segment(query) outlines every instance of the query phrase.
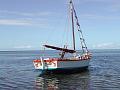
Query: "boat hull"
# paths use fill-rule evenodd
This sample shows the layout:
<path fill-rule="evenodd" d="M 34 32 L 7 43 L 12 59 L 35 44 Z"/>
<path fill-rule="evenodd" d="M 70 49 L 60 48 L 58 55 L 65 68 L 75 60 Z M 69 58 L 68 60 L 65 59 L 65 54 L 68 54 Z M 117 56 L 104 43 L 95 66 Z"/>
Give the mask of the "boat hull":
<path fill-rule="evenodd" d="M 87 70 L 88 70 L 88 66 L 84 66 L 86 67 L 73 68 L 58 68 L 51 70 L 45 70 L 44 74 L 45 72 L 46 74 L 49 73 L 61 74 L 59 73 L 64 74 L 76 73 L 81 72 Z"/>
<path fill-rule="evenodd" d="M 90 59 L 76 59 L 78 60 L 74 59 L 70 59 L 72 60 L 66 59 L 60 59 L 54 58 L 56 59 L 50 59 L 38 60 L 34 60 L 33 63 L 35 67 L 35 69 L 41 70 L 46 72 L 63 73 L 71 72 L 75 72 L 78 71 L 76 72 L 86 69 L 89 65 L 89 63 Z"/>
<path fill-rule="evenodd" d="M 57 68 L 69 69 L 72 68 L 80 68 L 84 67 L 89 66 L 89 60 L 70 60 L 66 61 L 68 60 L 64 61 L 65 60 L 61 61 L 58 61 L 57 64 Z"/>

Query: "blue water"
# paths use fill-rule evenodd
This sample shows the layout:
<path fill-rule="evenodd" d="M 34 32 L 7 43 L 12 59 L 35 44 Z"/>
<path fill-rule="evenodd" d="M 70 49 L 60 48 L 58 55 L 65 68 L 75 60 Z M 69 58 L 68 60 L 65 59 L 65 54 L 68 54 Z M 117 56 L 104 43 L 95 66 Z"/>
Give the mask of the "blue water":
<path fill-rule="evenodd" d="M 43 52 L 41 51 L 0 51 L 0 90 L 120 90 L 120 50 L 92 50 L 93 57 L 92 57 L 89 68 L 86 71 L 72 74 L 64 74 L 58 75 L 60 74 L 41 75 L 41 72 L 39 71 L 34 70 L 34 67 L 32 63 L 32 60 L 38 58 L 42 55 Z M 46 51 L 44 56 L 46 57 L 47 56 L 51 57 L 52 56 L 57 56 L 56 51 Z"/>

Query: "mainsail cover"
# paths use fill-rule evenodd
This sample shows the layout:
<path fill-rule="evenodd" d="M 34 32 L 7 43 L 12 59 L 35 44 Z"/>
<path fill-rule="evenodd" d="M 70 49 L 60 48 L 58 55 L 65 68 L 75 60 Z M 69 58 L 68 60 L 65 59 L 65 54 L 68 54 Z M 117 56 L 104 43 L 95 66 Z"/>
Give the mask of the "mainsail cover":
<path fill-rule="evenodd" d="M 77 51 L 74 50 L 63 48 L 58 47 L 50 45 L 42 45 L 44 46 L 48 48 L 49 48 L 62 51 L 69 53 L 75 53 Z"/>

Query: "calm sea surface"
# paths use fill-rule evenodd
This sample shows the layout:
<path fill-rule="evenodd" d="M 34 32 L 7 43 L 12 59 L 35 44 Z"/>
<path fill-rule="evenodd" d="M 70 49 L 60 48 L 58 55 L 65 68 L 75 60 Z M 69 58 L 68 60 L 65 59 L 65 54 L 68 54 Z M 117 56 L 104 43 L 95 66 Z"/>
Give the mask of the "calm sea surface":
<path fill-rule="evenodd" d="M 32 60 L 40 57 L 42 51 L 1 51 L 0 54 L 0 90 L 120 90 L 120 50 L 92 50 L 93 57 L 92 57 L 89 68 L 86 71 L 78 73 L 72 74 L 60 74 L 62 75 L 55 74 L 40 76 L 41 72 L 39 71 L 34 70 L 34 67 L 32 63 Z M 56 51 L 46 51 L 45 54 L 50 57 L 51 56 L 56 56 Z"/>

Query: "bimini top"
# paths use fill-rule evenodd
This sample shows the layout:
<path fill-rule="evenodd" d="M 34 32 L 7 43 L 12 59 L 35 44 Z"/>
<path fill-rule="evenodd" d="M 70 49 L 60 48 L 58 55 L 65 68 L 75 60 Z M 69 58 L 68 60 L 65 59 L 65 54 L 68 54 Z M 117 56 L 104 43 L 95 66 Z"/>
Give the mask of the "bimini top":
<path fill-rule="evenodd" d="M 48 48 L 49 48 L 62 51 L 69 53 L 75 53 L 77 51 L 65 48 L 62 48 L 50 45 L 42 45 L 44 46 Z"/>

